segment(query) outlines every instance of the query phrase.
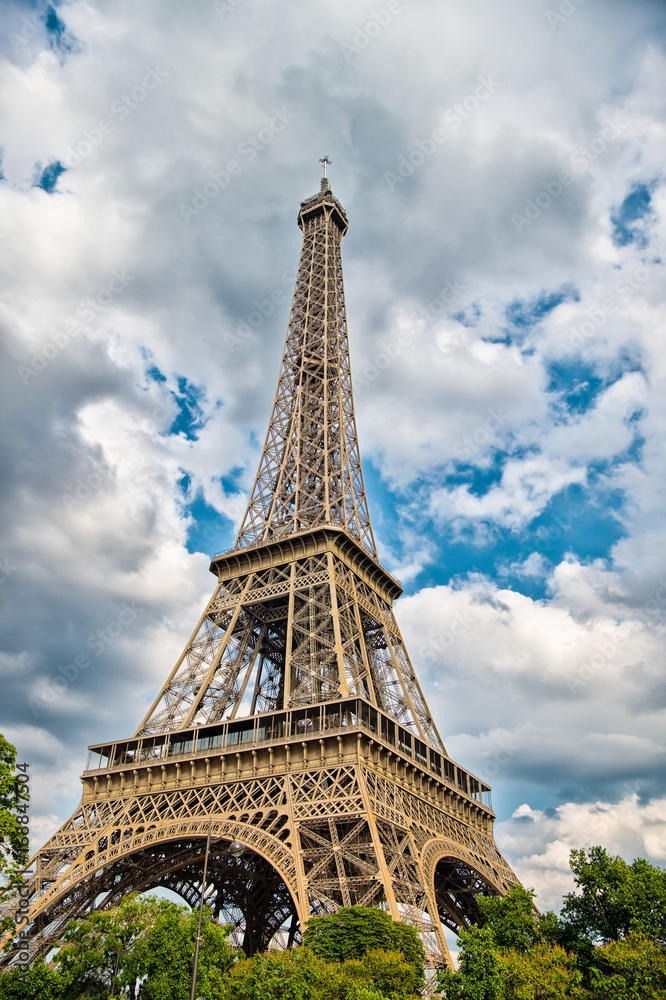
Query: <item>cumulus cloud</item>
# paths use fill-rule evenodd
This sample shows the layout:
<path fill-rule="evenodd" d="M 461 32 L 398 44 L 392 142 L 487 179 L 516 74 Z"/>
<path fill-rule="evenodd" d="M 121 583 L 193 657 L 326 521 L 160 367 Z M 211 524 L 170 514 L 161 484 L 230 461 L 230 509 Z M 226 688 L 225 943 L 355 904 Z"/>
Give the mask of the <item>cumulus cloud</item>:
<path fill-rule="evenodd" d="M 563 895 L 575 889 L 569 865 L 570 850 L 602 845 L 612 854 L 633 858 L 640 857 L 663 867 L 666 862 L 666 798 L 657 798 L 644 804 L 635 793 L 626 796 L 618 802 L 593 801 L 578 804 L 566 803 L 548 812 L 532 809 L 527 803 L 518 807 L 509 819 L 498 825 L 497 832 L 505 847 L 515 859 L 516 870 L 524 885 L 535 888 L 540 910 L 559 909 Z"/>
<path fill-rule="evenodd" d="M 495 786 L 495 801 L 501 812 L 517 807 L 528 789 L 534 807 L 552 808 L 572 798 L 580 802 L 596 794 L 622 797 L 630 787 L 650 796 L 660 791 L 664 764 L 663 729 L 666 720 L 662 662 L 664 629 L 653 614 L 658 603 L 627 612 L 615 577 L 598 566 L 591 580 L 590 569 L 569 561 L 555 568 L 550 576 L 551 598 L 536 600 L 514 590 L 501 589 L 484 577 L 461 579 L 454 585 L 425 589 L 401 601 L 397 612 L 430 704 L 439 722 L 450 753 Z"/>

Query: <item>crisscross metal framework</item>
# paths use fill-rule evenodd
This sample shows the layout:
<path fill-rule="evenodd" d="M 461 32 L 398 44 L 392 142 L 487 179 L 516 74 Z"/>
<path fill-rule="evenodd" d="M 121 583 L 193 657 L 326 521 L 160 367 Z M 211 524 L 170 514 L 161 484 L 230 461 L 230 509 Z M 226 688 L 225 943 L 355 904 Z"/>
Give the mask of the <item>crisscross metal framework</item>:
<path fill-rule="evenodd" d="M 348 227 L 345 211 L 326 185 L 319 195 L 302 203 L 298 221 L 304 235 L 289 324 L 274 406 L 254 487 L 236 544 L 240 547 L 325 524 L 343 526 L 374 558 L 377 554 L 369 516 L 360 461 L 353 402 L 340 242 Z"/>
<path fill-rule="evenodd" d="M 303 244 L 275 402 L 259 469 L 234 549 L 212 559 L 217 586 L 187 646 L 133 737 L 93 747 L 84 776 L 82 805 L 33 858 L 21 899 L 5 899 L 1 912 L 14 918 L 31 955 L 49 952 L 70 918 L 116 903 L 126 893 L 164 885 L 198 906 L 202 854 L 209 826 L 215 839 L 206 897 L 216 913 L 232 924 L 245 952 L 297 943 L 310 915 L 354 904 L 378 906 L 419 929 L 431 967 L 450 961 L 442 927 L 458 929 L 477 919 L 479 895 L 504 893 L 517 880 L 494 844 L 490 788 L 450 759 L 422 693 L 392 609 L 401 586 L 379 563 L 369 518 L 355 427 L 340 250 L 348 219 L 324 177 L 320 193 L 302 203 L 298 218 Z M 234 839 L 246 845 L 241 859 L 231 858 L 225 848 Z M 16 961 L 19 939 L 0 961 Z"/>

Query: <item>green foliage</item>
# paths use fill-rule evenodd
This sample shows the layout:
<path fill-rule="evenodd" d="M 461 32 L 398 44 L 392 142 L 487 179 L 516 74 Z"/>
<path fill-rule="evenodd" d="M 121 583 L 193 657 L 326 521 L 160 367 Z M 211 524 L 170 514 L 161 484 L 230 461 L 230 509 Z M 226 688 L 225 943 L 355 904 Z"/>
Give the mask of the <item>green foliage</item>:
<path fill-rule="evenodd" d="M 583 975 L 577 967 L 576 959 L 559 946 L 536 940 L 529 948 L 522 942 L 520 948 L 502 948 L 497 946 L 493 932 L 488 926 L 472 928 L 460 935 L 461 953 L 458 973 L 445 970 L 439 975 L 438 986 L 445 1000 L 560 1000 L 583 1000 L 591 995 L 582 987 Z"/>
<path fill-rule="evenodd" d="M 593 994 L 596 1000 L 633 1000 L 637 998 L 649 1000 L 666 997 L 666 951 L 659 943 L 637 933 L 630 933 L 624 940 L 612 942 L 599 949 L 597 967 L 592 971 Z"/>
<path fill-rule="evenodd" d="M 595 942 L 608 943 L 625 937 L 631 932 L 640 933 L 666 944 L 666 872 L 639 858 L 630 865 L 621 858 L 609 856 L 603 847 L 594 847 L 588 850 L 572 851 L 571 866 L 578 891 L 565 895 L 561 920 L 573 935 Z"/>
<path fill-rule="evenodd" d="M 460 960 L 458 973 L 447 971 L 440 974 L 439 987 L 445 1000 L 628 1000 L 666 999 L 666 951 L 664 944 L 666 921 L 666 873 L 640 858 L 630 865 L 619 858 L 610 857 L 600 846 L 587 851 L 572 851 L 571 864 L 578 891 L 566 895 L 561 918 L 550 912 L 538 917 L 534 909 L 533 893 L 516 886 L 506 897 L 479 900 L 484 924 L 460 935 Z"/>
<path fill-rule="evenodd" d="M 148 897 L 129 896 L 124 898 L 118 907 L 93 912 L 84 919 L 70 924 L 65 934 L 63 947 L 58 955 L 59 967 L 91 997 L 108 997 L 112 988 L 119 994 L 126 989 L 134 996 L 137 983 L 143 973 L 142 946 L 151 929 L 165 909 L 175 905 L 164 900 Z"/>
<path fill-rule="evenodd" d="M 28 846 L 24 826 L 20 821 L 20 817 L 26 811 L 28 799 L 25 783 L 19 780 L 19 776 L 16 771 L 16 748 L 0 734 L 0 876 L 6 876 L 28 861 Z"/>
<path fill-rule="evenodd" d="M 414 927 L 408 924 L 400 922 L 393 922 L 393 944 L 385 947 L 401 952 L 407 962 L 422 973 L 425 960 L 425 956 L 423 944 Z"/>
<path fill-rule="evenodd" d="M 198 917 L 197 911 L 189 913 L 172 903 L 154 924 L 141 949 L 142 971 L 147 978 L 141 986 L 139 994 L 140 1000 L 178 1000 L 189 995 L 193 967 Z M 236 957 L 227 939 L 227 929 L 207 918 L 202 925 L 202 939 L 199 957 L 197 981 L 197 996 L 217 997 L 224 984 L 225 974 L 232 966 Z"/>
<path fill-rule="evenodd" d="M 310 1000 L 316 996 L 319 1000 L 335 1000 L 334 984 L 330 983 L 328 973 L 328 963 L 305 949 L 294 951 L 258 954 L 249 959 L 239 961 L 228 974 L 219 1000 L 280 1000 L 284 998 L 299 998 Z M 327 991 L 320 992 L 323 983 Z"/>
<path fill-rule="evenodd" d="M 21 781 L 16 769 L 16 748 L 0 733 L 0 882 L 4 884 L 0 890 L 0 900 L 4 897 L 13 897 L 17 887 L 21 881 L 19 873 L 29 859 L 27 828 L 27 813 L 28 801 L 27 782 Z M 0 919 L 0 936 L 13 926 L 9 919 Z"/>
<path fill-rule="evenodd" d="M 423 978 L 424 952 L 422 943 L 413 927 L 407 924 L 393 921 L 385 911 L 370 907 L 352 906 L 340 910 L 333 914 L 311 918 L 305 931 L 303 944 L 317 955 L 331 962 L 362 958 L 368 951 L 380 949 L 402 952 L 406 962 L 412 966 L 417 974 L 417 989 L 422 988 Z"/>
<path fill-rule="evenodd" d="M 423 970 L 423 959 L 419 967 L 407 960 L 403 952 L 381 949 L 372 949 L 365 953 L 361 959 L 349 959 L 341 965 L 343 980 L 350 980 L 346 985 L 345 1000 L 356 998 L 357 993 L 350 989 L 353 983 L 357 984 L 358 990 L 373 988 L 381 997 L 389 997 L 395 1000 L 411 998 L 421 990 L 424 981 Z M 358 1000 L 365 995 L 359 992 Z"/>
<path fill-rule="evenodd" d="M 438 988 L 445 1000 L 500 1000 L 504 996 L 500 971 L 500 964 L 493 931 L 488 927 L 473 926 L 469 931 L 461 932 L 459 940 L 461 947 L 458 972 L 454 973 L 446 968 L 438 976 Z"/>
<path fill-rule="evenodd" d="M 0 978 L 0 1000 L 72 1000 L 80 995 L 79 991 L 73 989 L 69 977 L 56 970 L 50 969 L 41 958 L 38 958 L 24 974 L 19 970 L 13 969 L 4 973 Z"/>
<path fill-rule="evenodd" d="M 213 996 L 218 1000 L 387 1000 L 418 1000 L 413 984 L 415 976 L 413 967 L 398 953 L 381 950 L 370 950 L 361 957 L 330 963 L 307 947 L 290 951 L 258 954 L 249 959 L 239 961 L 227 974 L 221 991 Z"/>
<path fill-rule="evenodd" d="M 590 995 L 583 987 L 583 976 L 577 965 L 575 958 L 569 954 L 560 946 L 539 942 L 528 949 L 507 949 L 499 952 L 499 974 L 502 984 L 501 1000 L 549 1000 L 582 1000 Z"/>
<path fill-rule="evenodd" d="M 146 1000 L 175 1000 L 189 995 L 197 928 L 198 914 L 168 900 L 152 897 L 127 896 L 116 908 L 94 912 L 68 929 L 58 962 L 63 972 L 81 992 L 73 994 L 106 1000 L 109 995 L 135 997 Z M 200 995 L 215 996 L 226 973 L 236 958 L 228 942 L 226 929 L 213 922 L 208 914 L 203 923 L 197 983 Z"/>
<path fill-rule="evenodd" d="M 504 897 L 480 898 L 481 924 L 460 933 L 459 971 L 441 971 L 437 988 L 445 1000 L 666 1000 L 666 873 L 640 858 L 630 865 L 599 847 L 571 853 L 576 890 L 565 897 L 562 915 L 536 913 L 533 892 L 516 886 Z M 354 906 L 325 917 L 312 917 L 304 936 L 304 947 L 287 952 L 272 952 L 236 962 L 224 928 L 207 918 L 203 923 L 197 994 L 210 1000 L 417 1000 L 424 984 L 424 949 L 413 927 L 393 921 L 383 910 Z M 184 1000 L 189 996 L 198 915 L 167 900 L 150 897 L 128 897 L 116 908 L 94 913 L 69 927 L 54 971 L 38 960 L 23 979 L 15 970 L 0 977 L 0 1000 L 64 1000 L 122 998 L 131 1000 Z"/>
<path fill-rule="evenodd" d="M 483 922 L 493 933 L 495 944 L 502 948 L 512 948 L 519 951 L 525 951 L 541 939 L 538 916 L 534 901 L 535 894 L 533 890 L 527 890 L 516 884 L 505 897 L 483 897 L 479 899 Z"/>

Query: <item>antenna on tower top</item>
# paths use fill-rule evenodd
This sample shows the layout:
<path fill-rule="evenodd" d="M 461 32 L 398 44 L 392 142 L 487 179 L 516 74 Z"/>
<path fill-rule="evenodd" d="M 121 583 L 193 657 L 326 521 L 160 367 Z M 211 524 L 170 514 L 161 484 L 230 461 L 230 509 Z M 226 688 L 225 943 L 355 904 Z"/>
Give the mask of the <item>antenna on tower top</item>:
<path fill-rule="evenodd" d="M 325 190 L 329 188 L 329 185 L 327 175 L 327 169 L 328 165 L 332 162 L 330 158 L 326 155 L 318 160 L 322 165 L 322 170 L 321 189 Z"/>

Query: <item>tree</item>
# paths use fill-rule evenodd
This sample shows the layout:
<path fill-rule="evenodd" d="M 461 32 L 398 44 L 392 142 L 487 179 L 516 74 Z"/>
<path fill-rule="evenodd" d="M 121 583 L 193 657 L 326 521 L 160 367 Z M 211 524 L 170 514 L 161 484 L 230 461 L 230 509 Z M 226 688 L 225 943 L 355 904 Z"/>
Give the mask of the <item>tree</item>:
<path fill-rule="evenodd" d="M 415 970 L 414 991 L 421 990 L 424 980 L 424 949 L 415 929 L 408 924 L 394 921 L 385 911 L 372 907 L 350 906 L 329 915 L 310 918 L 302 943 L 316 954 L 330 962 L 339 962 L 349 959 L 359 959 L 372 950 L 382 949 L 401 952 L 405 960 Z"/>
<path fill-rule="evenodd" d="M 20 769 L 25 769 L 28 765 L 16 765 L 16 748 L 0 733 L 0 875 L 6 883 L 11 882 L 13 876 L 28 860 L 28 852 L 27 821 L 26 817 L 28 804 L 27 777 Z"/>
<path fill-rule="evenodd" d="M 357 993 L 352 989 L 353 983 L 357 983 L 358 989 L 373 989 L 382 997 L 389 997 L 393 1000 L 409 1000 L 420 992 L 424 981 L 423 961 L 417 969 L 413 962 L 408 961 L 403 952 L 380 949 L 371 949 L 365 953 L 361 959 L 349 959 L 341 965 L 343 984 L 347 980 L 345 1000 L 357 997 Z M 357 998 L 361 999 L 360 992 Z"/>
<path fill-rule="evenodd" d="M 285 952 L 273 951 L 240 961 L 227 973 L 220 993 L 214 995 L 221 1000 L 387 1000 L 419 1000 L 414 989 L 414 969 L 399 953 L 385 950 L 369 950 L 362 957 L 330 962 L 315 953 L 307 946 Z"/>
<path fill-rule="evenodd" d="M 596 1000 L 633 1000 L 638 997 L 642 1000 L 653 1000 L 666 998 L 666 952 L 659 943 L 640 934 L 630 933 L 624 940 L 611 942 L 598 950 L 597 966 L 592 973 L 593 993 Z"/>
<path fill-rule="evenodd" d="M 16 766 L 16 748 L 0 733 L 0 882 L 5 883 L 0 890 L 0 900 L 5 896 L 13 898 L 21 882 L 20 869 L 25 866 L 29 857 L 27 829 L 27 810 L 28 806 L 27 775 L 21 769 L 27 769 L 27 764 Z M 0 937 L 14 926 L 12 921 L 8 918 L 0 918 Z"/>
<path fill-rule="evenodd" d="M 631 932 L 638 932 L 666 945 L 666 872 L 639 858 L 630 865 L 619 857 L 612 857 L 601 847 L 594 847 L 589 850 L 572 850 L 570 862 L 578 892 L 569 893 L 564 898 L 562 921 L 571 934 L 594 942 L 608 943 L 625 937 Z"/>
<path fill-rule="evenodd" d="M 146 977 L 140 988 L 139 994 L 140 1000 L 178 1000 L 189 995 L 192 976 L 198 919 L 197 911 L 188 912 L 173 903 L 169 908 L 165 907 L 142 944 L 140 951 L 142 970 Z M 199 996 L 218 997 L 224 985 L 225 975 L 236 960 L 236 956 L 227 939 L 228 929 L 211 920 L 212 912 L 204 910 L 207 918 L 202 925 L 202 936 L 198 967 L 197 990 Z"/>
<path fill-rule="evenodd" d="M 94 912 L 68 928 L 63 947 L 57 957 L 60 968 L 86 997 L 105 999 L 110 995 L 124 996 L 134 1000 L 169 1000 L 188 995 L 192 974 L 198 915 L 183 906 L 161 898 L 128 896 L 115 908 Z M 215 995 L 225 972 L 236 959 L 227 939 L 227 930 L 211 920 L 209 912 L 202 926 L 202 943 L 199 960 L 198 985 L 201 994 Z"/>
<path fill-rule="evenodd" d="M 526 890 L 520 884 L 512 887 L 506 896 L 483 897 L 479 899 L 483 924 L 492 930 L 495 943 L 499 948 L 512 948 L 519 951 L 525 951 L 542 939 L 539 916 L 534 903 L 535 894 L 533 890 Z"/>
<path fill-rule="evenodd" d="M 137 984 L 144 974 L 143 942 L 163 912 L 175 904 L 153 897 L 126 896 L 118 906 L 105 910 L 94 911 L 82 920 L 70 923 L 65 934 L 63 946 L 57 957 L 60 968 L 91 997 L 105 998 L 110 995 L 126 993 L 131 998 L 136 998 Z"/>
<path fill-rule="evenodd" d="M 445 1000 L 503 1000 L 504 995 L 502 982 L 500 961 L 497 954 L 494 933 L 490 927 L 473 926 L 467 931 L 460 931 L 459 944 L 461 948 L 458 971 L 454 972 L 449 969 L 442 970 L 438 977 L 438 988 Z"/>
<path fill-rule="evenodd" d="M 140 964 L 134 953 L 139 942 L 157 916 L 161 901 L 156 899 L 140 899 L 134 896 L 128 896 L 116 907 L 106 910 L 94 911 L 82 920 L 70 923 L 65 933 L 63 946 L 57 957 L 60 967 L 75 982 L 79 983 L 89 996 L 105 997 L 127 989 L 130 997 L 135 997 L 137 980 L 141 974 Z"/>
<path fill-rule="evenodd" d="M 575 957 L 566 952 L 561 946 L 536 941 L 531 947 L 523 949 L 506 949 L 498 951 L 499 975 L 502 985 L 500 996 L 503 1000 L 581 1000 L 590 996 L 583 984 L 583 973 L 578 969 Z"/>
<path fill-rule="evenodd" d="M 222 1000 L 293 1000 L 340 1000 L 340 974 L 338 969 L 308 949 L 302 948 L 284 952 L 271 952 L 264 954 L 256 954 L 252 958 L 239 961 L 228 974 L 219 996 Z"/>
<path fill-rule="evenodd" d="M 11 969 L 0 976 L 0 1000 L 71 1000 L 81 994 L 77 991 L 72 992 L 72 985 L 68 977 L 56 970 L 49 968 L 42 958 L 38 958 L 25 974 L 22 970 Z"/>
<path fill-rule="evenodd" d="M 443 971 L 438 983 L 446 1000 L 594 1000 L 649 1000 L 666 997 L 666 952 L 664 945 L 666 918 L 666 873 L 640 858 L 629 864 L 620 858 L 610 857 L 602 847 L 595 847 L 587 851 L 573 851 L 570 859 L 578 891 L 567 894 L 560 919 L 553 912 L 539 916 L 534 909 L 534 893 L 515 886 L 505 897 L 479 900 L 483 924 L 460 934 L 459 972 Z"/>
<path fill-rule="evenodd" d="M 527 943 L 523 934 L 518 938 L 518 947 L 499 946 L 495 934 L 506 940 L 511 940 L 523 923 L 523 919 L 516 920 L 516 910 L 524 916 L 528 902 L 532 913 L 532 893 L 524 891 L 516 893 L 503 909 L 499 907 L 494 908 L 494 926 L 476 926 L 465 932 L 461 932 L 459 942 L 461 948 L 458 971 L 444 970 L 439 974 L 438 985 L 445 1000 L 558 1000 L 582 1000 L 589 995 L 583 986 L 583 976 L 577 965 L 576 958 L 559 946 L 541 940 L 537 928 L 531 943 Z M 507 917 L 506 926 L 502 925 L 502 915 Z"/>

